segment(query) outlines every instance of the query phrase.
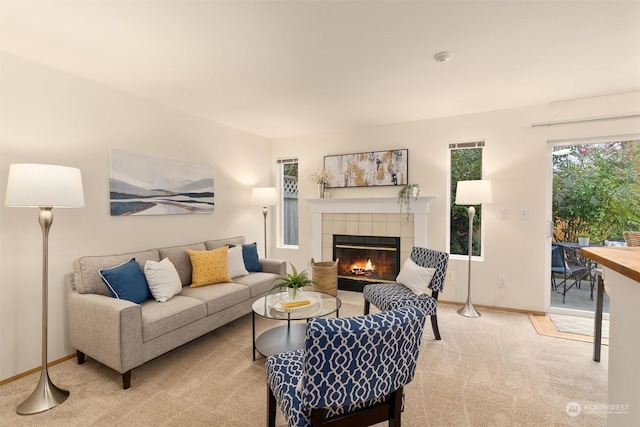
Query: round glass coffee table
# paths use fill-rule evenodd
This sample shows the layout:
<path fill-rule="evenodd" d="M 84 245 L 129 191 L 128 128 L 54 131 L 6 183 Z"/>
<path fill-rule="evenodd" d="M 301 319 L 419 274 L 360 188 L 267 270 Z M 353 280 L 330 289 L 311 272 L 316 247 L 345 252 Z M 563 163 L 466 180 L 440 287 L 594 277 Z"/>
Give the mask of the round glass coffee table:
<path fill-rule="evenodd" d="M 338 318 L 341 302 L 338 297 L 325 293 L 312 291 L 303 291 L 303 295 L 298 298 L 311 302 L 306 305 L 287 309 L 283 304 L 288 297 L 286 292 L 270 294 L 257 299 L 252 306 L 252 326 L 253 358 L 254 362 L 256 351 L 265 357 L 282 352 L 304 348 L 306 324 L 302 323 L 291 323 L 292 320 L 307 320 L 314 317 L 322 317 L 335 313 Z M 277 326 L 264 332 L 256 337 L 255 319 L 257 315 L 270 319 L 287 321 L 286 325 Z"/>

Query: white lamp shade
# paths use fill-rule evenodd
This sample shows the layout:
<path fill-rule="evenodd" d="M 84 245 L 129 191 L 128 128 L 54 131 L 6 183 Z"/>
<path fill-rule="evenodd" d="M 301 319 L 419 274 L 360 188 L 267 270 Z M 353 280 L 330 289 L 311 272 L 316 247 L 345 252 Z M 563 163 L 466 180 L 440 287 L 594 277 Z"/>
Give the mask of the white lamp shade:
<path fill-rule="evenodd" d="M 272 206 L 276 205 L 278 201 L 276 187 L 258 187 L 252 189 L 252 204 L 258 206 Z"/>
<path fill-rule="evenodd" d="M 41 164 L 10 164 L 5 199 L 5 206 L 12 207 L 61 207 L 72 208 L 84 206 L 84 200 L 81 173 L 79 169 L 71 167 Z"/>
<path fill-rule="evenodd" d="M 477 205 L 485 203 L 492 203 L 492 195 L 491 182 L 488 180 L 472 180 L 468 181 L 458 181 L 457 185 L 455 205 Z"/>

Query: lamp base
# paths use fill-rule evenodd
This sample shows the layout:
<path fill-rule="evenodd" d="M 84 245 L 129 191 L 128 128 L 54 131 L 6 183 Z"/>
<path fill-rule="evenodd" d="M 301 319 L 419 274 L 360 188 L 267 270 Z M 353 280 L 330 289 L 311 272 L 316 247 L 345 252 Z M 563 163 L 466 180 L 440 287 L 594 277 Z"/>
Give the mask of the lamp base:
<path fill-rule="evenodd" d="M 468 299 L 465 305 L 457 311 L 458 314 L 465 317 L 476 318 L 477 318 L 481 317 L 481 313 L 478 312 L 473 305 L 469 299 Z"/>
<path fill-rule="evenodd" d="M 30 415 L 46 411 L 55 407 L 64 402 L 69 396 L 69 391 L 60 389 L 52 383 L 45 368 L 42 372 L 40 379 L 35 389 L 27 399 L 17 407 L 17 414 L 22 415 Z"/>

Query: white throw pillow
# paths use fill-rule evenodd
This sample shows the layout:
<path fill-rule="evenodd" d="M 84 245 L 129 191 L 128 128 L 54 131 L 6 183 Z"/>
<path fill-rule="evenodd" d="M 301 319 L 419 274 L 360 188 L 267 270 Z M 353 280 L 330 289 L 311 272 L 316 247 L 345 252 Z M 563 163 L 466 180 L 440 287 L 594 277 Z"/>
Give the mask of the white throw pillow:
<path fill-rule="evenodd" d="M 419 266 L 409 258 L 404 263 L 396 279 L 396 282 L 403 285 L 411 290 L 417 295 L 422 295 L 427 293 L 429 284 L 430 284 L 435 272 L 435 268 L 427 268 Z"/>
<path fill-rule="evenodd" d="M 227 255 L 229 276 L 232 278 L 248 275 L 249 273 L 245 267 L 241 244 L 228 249 Z"/>
<path fill-rule="evenodd" d="M 182 284 L 177 271 L 174 265 L 168 258 L 164 258 L 160 262 L 149 260 L 145 262 L 144 273 L 146 278 L 152 295 L 159 302 L 165 302 L 181 292 L 182 288 Z"/>

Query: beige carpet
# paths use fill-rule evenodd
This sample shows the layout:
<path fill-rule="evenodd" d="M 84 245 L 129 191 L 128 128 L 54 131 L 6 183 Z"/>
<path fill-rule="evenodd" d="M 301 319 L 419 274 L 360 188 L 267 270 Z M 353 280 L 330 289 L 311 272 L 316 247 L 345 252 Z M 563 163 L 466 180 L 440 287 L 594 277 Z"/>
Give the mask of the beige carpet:
<path fill-rule="evenodd" d="M 406 409 L 403 415 L 403 426 L 606 426 L 606 414 L 588 409 L 606 402 L 608 347 L 603 347 L 601 364 L 591 361 L 592 346 L 588 343 L 537 335 L 527 315 L 481 309 L 482 317 L 478 319 L 464 318 L 456 314 L 456 306 L 443 304 L 440 308 L 439 319 L 442 341 L 434 341 L 430 327 L 426 329 L 416 377 L 406 388 Z M 40 374 L 33 374 L 0 387 L 0 426 L 262 426 L 266 424 L 266 389 L 263 357 L 253 362 L 251 356 L 251 315 L 247 316 L 132 371 L 132 389 L 122 391 L 120 375 L 90 359 L 82 366 L 73 359 L 50 368 L 50 376 L 57 385 L 71 391 L 71 397 L 60 406 L 44 413 L 30 416 L 17 416 L 14 409 L 32 392 Z M 361 314 L 361 294 L 341 293 L 344 303 L 341 316 Z M 577 417 L 568 417 L 565 407 L 573 401 L 585 408 Z M 259 319 L 257 327 L 261 331 L 279 324 L 274 321 Z M 285 425 L 280 415 L 277 423 Z"/>

